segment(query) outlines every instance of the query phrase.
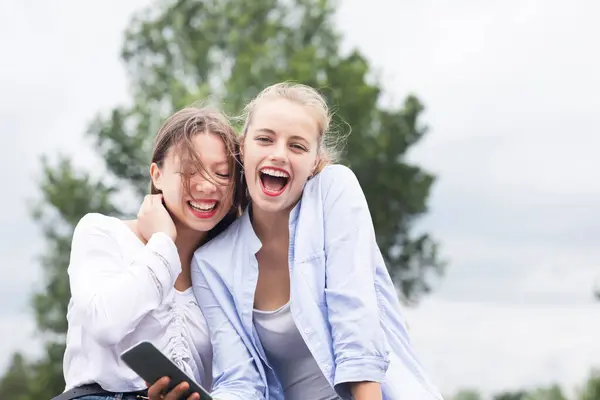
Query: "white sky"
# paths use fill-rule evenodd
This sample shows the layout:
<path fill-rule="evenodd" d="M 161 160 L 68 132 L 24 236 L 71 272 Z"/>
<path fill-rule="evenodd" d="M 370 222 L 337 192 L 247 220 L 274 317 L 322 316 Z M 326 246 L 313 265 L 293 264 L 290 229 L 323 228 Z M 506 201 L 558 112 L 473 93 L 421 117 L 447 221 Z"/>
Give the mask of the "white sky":
<path fill-rule="evenodd" d="M 407 311 L 416 345 L 424 363 L 446 394 L 465 386 L 476 386 L 488 392 L 558 381 L 569 387 L 582 382 L 595 361 L 599 365 L 600 305 L 591 299 L 592 281 L 600 276 L 600 210 L 600 170 L 596 155 L 600 146 L 600 54 L 598 50 L 600 3 L 590 0 L 424 1 L 343 0 L 338 19 L 345 37 L 344 48 L 357 46 L 368 56 L 384 81 L 389 95 L 397 101 L 414 91 L 428 108 L 423 120 L 432 130 L 410 157 L 439 176 L 430 202 L 431 212 L 421 225 L 441 240 L 443 254 L 451 260 L 447 274 L 420 307 Z M 37 351 L 26 297 L 40 281 L 34 258 L 43 248 L 39 233 L 27 214 L 26 202 L 37 195 L 34 178 L 39 171 L 38 154 L 72 153 L 79 164 L 94 167 L 93 154 L 82 138 L 87 124 L 95 113 L 127 100 L 126 78 L 118 56 L 123 30 L 131 13 L 147 0 L 54 1 L 55 8 L 39 0 L 4 0 L 0 5 L 0 135 L 5 149 L 0 177 L 4 185 L 0 215 L 0 253 L 4 267 L 0 289 L 0 370 L 16 348 Z"/>

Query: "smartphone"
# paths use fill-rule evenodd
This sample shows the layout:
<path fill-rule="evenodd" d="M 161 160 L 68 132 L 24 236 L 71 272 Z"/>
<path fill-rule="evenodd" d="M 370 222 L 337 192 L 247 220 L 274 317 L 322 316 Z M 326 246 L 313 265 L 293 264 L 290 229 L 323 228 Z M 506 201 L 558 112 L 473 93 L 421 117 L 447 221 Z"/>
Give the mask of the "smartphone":
<path fill-rule="evenodd" d="M 197 383 L 192 378 L 188 376 L 158 349 L 153 344 L 144 341 L 132 347 L 121 354 L 121 359 L 147 383 L 152 384 L 164 376 L 170 377 L 170 381 L 167 389 L 167 393 L 184 381 L 189 384 L 189 389 L 178 400 L 185 400 L 192 394 L 196 392 L 200 395 L 200 400 L 213 400 L 209 393 Z"/>

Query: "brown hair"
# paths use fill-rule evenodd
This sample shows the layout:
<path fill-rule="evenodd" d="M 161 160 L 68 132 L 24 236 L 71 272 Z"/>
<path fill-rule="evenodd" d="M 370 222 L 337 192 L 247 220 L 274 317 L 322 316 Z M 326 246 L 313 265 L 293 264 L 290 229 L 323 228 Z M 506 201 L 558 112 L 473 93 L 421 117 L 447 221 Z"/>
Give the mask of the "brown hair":
<path fill-rule="evenodd" d="M 245 200 L 245 189 L 241 180 L 242 170 L 239 158 L 239 144 L 236 133 L 223 113 L 214 109 L 203 107 L 188 106 L 178 111 L 167 119 L 160 129 L 155 139 L 152 152 L 151 163 L 156 163 L 161 169 L 170 149 L 176 148 L 182 160 L 194 168 L 184 168 L 182 177 L 185 189 L 190 193 L 190 179 L 193 172 L 204 174 L 205 178 L 217 185 L 223 185 L 214 180 L 195 152 L 192 142 L 193 136 L 209 133 L 218 135 L 225 144 L 228 160 L 229 173 L 232 179 L 233 203 L 232 211 L 211 231 L 221 231 L 233 221 L 239 214 Z M 151 180 L 150 187 L 151 194 L 161 194 Z M 208 235 L 212 237 L 217 235 Z"/>
<path fill-rule="evenodd" d="M 300 105 L 306 108 L 311 112 L 317 123 L 319 130 L 319 150 L 318 148 L 319 161 L 315 169 L 315 174 L 319 172 L 326 166 L 337 162 L 340 154 L 340 152 L 337 148 L 340 142 L 338 138 L 330 132 L 330 127 L 332 119 L 332 115 L 324 97 L 315 89 L 306 85 L 295 83 L 282 82 L 269 86 L 261 91 L 254 99 L 247 104 L 244 110 L 245 118 L 242 137 L 244 137 L 251 122 L 252 115 L 258 106 L 266 100 L 285 99 Z"/>

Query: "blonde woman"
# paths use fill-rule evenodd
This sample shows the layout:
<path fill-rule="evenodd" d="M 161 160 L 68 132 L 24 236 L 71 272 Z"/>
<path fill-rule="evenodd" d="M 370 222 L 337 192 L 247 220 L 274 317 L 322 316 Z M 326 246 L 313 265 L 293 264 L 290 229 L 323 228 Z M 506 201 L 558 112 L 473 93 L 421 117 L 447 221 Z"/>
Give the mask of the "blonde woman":
<path fill-rule="evenodd" d="M 373 400 L 438 400 L 442 398 L 414 354 L 402 315 L 397 294 L 378 247 L 367 202 L 357 179 L 350 169 L 333 163 L 336 159 L 327 144 L 330 115 L 323 97 L 315 89 L 302 85 L 281 83 L 267 88 L 249 104 L 240 148 L 244 169 L 244 176 L 251 202 L 243 215 L 218 237 L 195 252 L 196 265 L 192 270 L 193 288 L 209 325 L 214 351 L 214 397 L 222 400 L 239 399 L 333 400 L 338 399 Z"/>

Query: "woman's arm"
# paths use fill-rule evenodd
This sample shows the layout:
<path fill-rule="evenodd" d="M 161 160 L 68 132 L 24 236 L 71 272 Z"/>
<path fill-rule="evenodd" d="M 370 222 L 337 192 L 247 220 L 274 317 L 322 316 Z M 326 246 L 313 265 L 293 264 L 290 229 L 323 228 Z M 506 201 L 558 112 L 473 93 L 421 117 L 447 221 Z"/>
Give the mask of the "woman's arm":
<path fill-rule="evenodd" d="M 265 386 L 258 371 L 253 358 L 248 348 L 222 308 L 223 302 L 236 315 L 235 306 L 228 289 L 217 272 L 207 264 L 195 257 L 197 263 L 193 263 L 192 274 L 193 290 L 208 325 L 211 343 L 213 347 L 213 392 L 211 396 L 218 400 L 265 400 Z"/>
<path fill-rule="evenodd" d="M 335 385 L 347 384 L 357 400 L 382 398 L 380 383 L 384 380 L 389 363 L 389 351 L 384 332 L 381 328 L 380 313 L 375 284 L 376 265 L 384 262 L 376 243 L 374 230 L 367 202 L 357 179 L 351 170 L 342 166 L 332 166 L 323 171 L 322 184 L 324 200 L 326 271 L 326 284 L 325 295 L 332 335 L 333 347 L 336 365 L 335 376 Z"/>
<path fill-rule="evenodd" d="M 107 218 L 98 214 L 88 214 L 81 219 L 74 232 L 68 271 L 73 304 L 84 316 L 83 326 L 99 343 L 109 346 L 117 343 L 135 328 L 145 315 L 159 306 L 174 283 L 181 270 L 180 259 L 175 245 L 170 237 L 163 233 L 155 233 L 148 242 L 138 258 L 130 265 L 123 260 L 117 240 L 107 225 Z"/>
<path fill-rule="evenodd" d="M 355 382 L 353 383 L 349 383 L 354 400 L 382 400 L 382 395 L 381 384 L 377 382 Z"/>

